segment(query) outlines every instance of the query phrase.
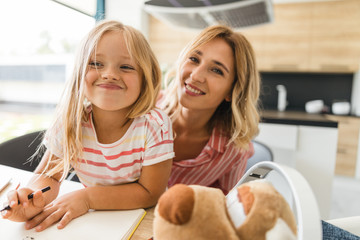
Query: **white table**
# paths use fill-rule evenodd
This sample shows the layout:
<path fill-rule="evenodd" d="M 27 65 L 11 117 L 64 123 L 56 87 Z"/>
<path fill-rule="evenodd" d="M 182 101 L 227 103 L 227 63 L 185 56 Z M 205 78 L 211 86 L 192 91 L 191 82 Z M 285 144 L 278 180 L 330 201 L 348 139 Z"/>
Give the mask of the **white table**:
<path fill-rule="evenodd" d="M 11 184 L 4 189 L 4 190 L 0 192 L 0 206 L 3 207 L 2 203 L 7 200 L 6 193 L 12 189 L 15 189 L 19 182 L 22 186 L 26 186 L 27 183 L 34 174 L 31 172 L 6 166 L 0 164 L 0 180 L 13 178 Z M 155 208 L 149 208 L 151 209 L 146 209 L 147 213 L 132 237 L 131 236 L 131 240 L 140 240 L 149 239 L 152 235 L 152 224 L 154 216 L 153 212 Z M 69 192 L 79 189 L 83 188 L 83 185 L 80 183 L 66 180 L 61 184 L 59 195 L 62 195 Z"/>

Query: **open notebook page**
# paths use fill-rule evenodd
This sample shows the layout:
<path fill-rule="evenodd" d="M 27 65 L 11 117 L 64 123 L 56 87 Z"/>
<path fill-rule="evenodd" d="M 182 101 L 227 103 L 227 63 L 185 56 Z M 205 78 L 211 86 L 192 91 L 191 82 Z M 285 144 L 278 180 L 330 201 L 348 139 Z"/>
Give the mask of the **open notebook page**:
<path fill-rule="evenodd" d="M 58 230 L 55 224 L 41 232 L 37 232 L 33 229 L 29 230 L 25 230 L 24 223 L 11 222 L 11 221 L 0 218 L 0 239 L 5 240 L 52 240 L 77 239 L 96 240 L 100 239 L 117 240 L 129 239 L 147 212 L 143 209 L 136 209 L 134 210 L 108 211 L 90 211 L 84 215 L 72 220 L 64 229 Z"/>

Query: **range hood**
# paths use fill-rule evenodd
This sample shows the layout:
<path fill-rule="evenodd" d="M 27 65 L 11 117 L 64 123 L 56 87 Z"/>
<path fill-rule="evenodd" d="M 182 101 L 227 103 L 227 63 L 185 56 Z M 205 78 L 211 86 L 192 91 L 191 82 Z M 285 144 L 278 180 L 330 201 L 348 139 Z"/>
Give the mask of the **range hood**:
<path fill-rule="evenodd" d="M 149 1 L 145 1 L 144 6 L 145 11 L 162 21 L 173 26 L 197 29 L 202 29 L 210 25 L 219 24 L 225 24 L 235 29 L 253 26 L 261 24 L 269 23 L 273 21 L 273 9 L 271 0 L 151 0 Z"/>

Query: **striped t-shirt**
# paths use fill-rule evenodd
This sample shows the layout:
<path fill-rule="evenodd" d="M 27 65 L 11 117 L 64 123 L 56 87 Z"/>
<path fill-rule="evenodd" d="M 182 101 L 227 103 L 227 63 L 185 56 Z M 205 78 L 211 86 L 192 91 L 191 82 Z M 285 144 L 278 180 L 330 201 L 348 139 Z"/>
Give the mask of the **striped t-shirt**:
<path fill-rule="evenodd" d="M 140 176 L 142 166 L 147 166 L 159 163 L 174 157 L 173 144 L 173 135 L 171 122 L 169 118 L 165 113 L 158 109 L 154 109 L 143 116 L 134 119 L 127 131 L 122 138 L 115 142 L 110 144 L 102 144 L 98 142 L 90 111 L 89 121 L 82 124 L 83 138 L 82 142 L 83 146 L 83 159 L 79 159 L 80 164 L 74 166 L 76 173 L 81 181 L 85 186 L 108 185 L 113 185 L 137 181 Z M 63 155 L 58 147 L 57 149 L 50 149 L 51 152 L 59 157 Z"/>
<path fill-rule="evenodd" d="M 173 162 L 171 175 L 169 181 L 169 187 L 178 183 L 207 186 L 219 188 L 226 194 L 233 188 L 243 175 L 245 172 L 247 161 L 254 153 L 253 145 L 250 142 L 249 150 L 245 151 L 241 151 L 232 144 L 227 145 L 229 140 L 229 139 L 218 130 L 215 127 L 207 144 L 199 155 L 194 159 L 189 159 Z"/>

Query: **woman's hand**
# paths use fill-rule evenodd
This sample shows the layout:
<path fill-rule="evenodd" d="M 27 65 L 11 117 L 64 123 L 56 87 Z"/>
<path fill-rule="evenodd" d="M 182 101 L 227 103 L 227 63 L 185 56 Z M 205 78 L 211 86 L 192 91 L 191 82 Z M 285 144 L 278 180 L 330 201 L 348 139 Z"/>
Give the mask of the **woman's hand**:
<path fill-rule="evenodd" d="M 86 194 L 83 188 L 82 190 L 75 191 L 62 196 L 45 206 L 42 212 L 30 220 L 26 222 L 25 227 L 27 229 L 35 228 L 36 231 L 41 231 L 45 229 L 55 223 L 59 221 L 58 226 L 57 224 L 58 229 L 64 228 L 71 220 L 80 216 L 88 212 L 89 207 Z"/>
<path fill-rule="evenodd" d="M 43 194 L 40 190 L 35 191 L 29 188 L 22 188 L 18 190 L 13 190 L 8 193 L 8 203 L 11 208 L 10 210 L 6 210 L 1 213 L 3 218 L 18 222 L 23 222 L 28 220 L 32 218 L 38 214 L 42 211 L 45 205 L 45 200 Z M 28 195 L 34 192 L 33 199 L 31 200 L 28 199 Z M 17 203 L 20 201 L 20 204 Z"/>

